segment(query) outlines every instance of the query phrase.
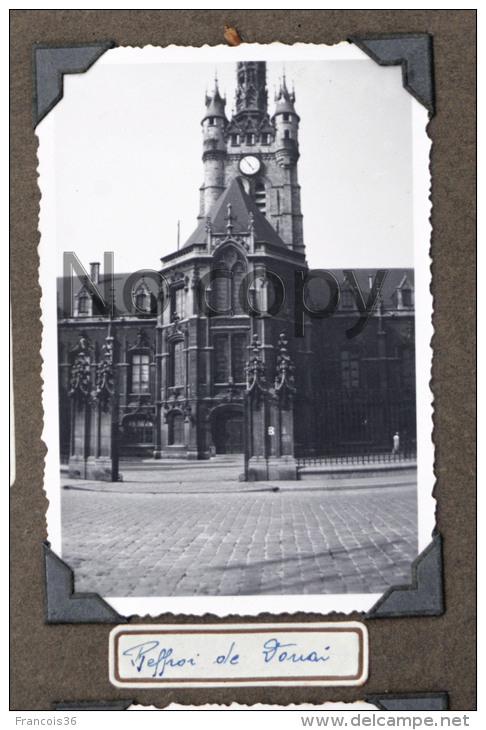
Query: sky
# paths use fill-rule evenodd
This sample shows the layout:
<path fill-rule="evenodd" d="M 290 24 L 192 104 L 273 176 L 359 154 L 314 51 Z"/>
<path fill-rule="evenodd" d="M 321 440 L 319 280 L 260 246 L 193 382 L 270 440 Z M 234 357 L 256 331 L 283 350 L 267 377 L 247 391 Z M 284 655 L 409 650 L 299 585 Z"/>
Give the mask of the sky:
<path fill-rule="evenodd" d="M 53 192 L 40 179 L 44 211 L 55 217 L 55 244 L 58 255 L 58 274 L 62 273 L 62 251 L 74 251 L 85 266 L 92 261 L 103 261 L 103 251 L 115 251 L 115 271 L 133 271 L 143 268 L 158 269 L 160 257 L 176 249 L 178 220 L 182 245 L 195 228 L 199 205 L 199 188 L 203 180 L 201 121 L 206 89 L 211 90 L 217 73 L 220 90 L 226 94 L 228 118 L 235 99 L 237 49 L 148 49 L 117 48 L 106 52 L 87 73 L 64 76 L 64 98 L 37 128 L 42 146 L 44 127 L 50 129 L 54 143 L 50 162 L 55 182 Z M 311 268 L 405 268 L 413 266 L 413 144 L 412 105 L 418 104 L 402 86 L 400 67 L 380 67 L 354 46 L 345 43 L 335 47 L 315 46 L 312 54 L 275 43 L 270 47 L 246 47 L 243 52 L 262 60 L 268 48 L 267 81 L 270 114 L 274 104 L 274 92 L 283 73 L 296 95 L 295 108 L 301 119 L 299 173 L 307 259 Z"/>

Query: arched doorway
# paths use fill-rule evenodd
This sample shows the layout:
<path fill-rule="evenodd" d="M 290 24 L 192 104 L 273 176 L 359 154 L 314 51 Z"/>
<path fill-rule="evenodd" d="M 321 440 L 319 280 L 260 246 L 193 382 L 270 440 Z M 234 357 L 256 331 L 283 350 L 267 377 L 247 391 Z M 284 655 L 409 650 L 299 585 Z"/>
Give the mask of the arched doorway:
<path fill-rule="evenodd" d="M 216 452 L 216 454 L 239 454 L 244 452 L 244 430 L 243 411 L 240 407 L 231 407 L 218 408 L 214 412 L 212 418 L 212 437 Z"/>

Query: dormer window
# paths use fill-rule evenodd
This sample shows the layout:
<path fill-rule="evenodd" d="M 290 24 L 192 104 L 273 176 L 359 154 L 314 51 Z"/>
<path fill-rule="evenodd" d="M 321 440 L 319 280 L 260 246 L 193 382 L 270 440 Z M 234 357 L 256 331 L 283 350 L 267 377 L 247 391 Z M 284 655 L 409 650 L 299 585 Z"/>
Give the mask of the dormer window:
<path fill-rule="evenodd" d="M 90 306 L 91 300 L 89 296 L 86 291 L 82 291 L 78 298 L 78 315 L 88 315 L 90 311 Z"/>
<path fill-rule="evenodd" d="M 239 144 L 239 135 L 237 134 L 232 134 L 231 137 L 231 145 L 234 146 L 238 146 Z"/>
<path fill-rule="evenodd" d="M 155 300 L 143 277 L 142 277 L 138 286 L 132 290 L 132 299 L 134 307 L 134 314 L 141 316 L 143 316 L 154 313 L 153 306 Z"/>
<path fill-rule="evenodd" d="M 270 142 L 270 134 L 268 133 L 263 133 L 261 136 L 261 143 L 265 145 L 268 145 Z"/>
<path fill-rule="evenodd" d="M 247 145 L 254 145 L 255 143 L 255 135 L 254 133 L 250 133 L 246 135 L 246 141 Z"/>
<path fill-rule="evenodd" d="M 150 296 L 144 292 L 139 292 L 135 297 L 135 301 L 136 307 L 138 311 L 143 312 L 149 313 L 151 309 L 151 300 Z"/>
<path fill-rule="evenodd" d="M 405 273 L 399 285 L 396 290 L 396 301 L 397 309 L 409 309 L 413 308 L 414 304 L 414 298 L 413 296 L 414 292 L 413 287 L 410 282 L 406 274 Z"/>
<path fill-rule="evenodd" d="M 352 309 L 354 306 L 354 299 L 352 291 L 348 288 L 341 289 L 341 302 L 342 308 L 347 309 Z"/>
<path fill-rule="evenodd" d="M 409 289 L 403 289 L 401 293 L 402 295 L 402 306 L 405 307 L 412 307 L 413 302 L 412 301 L 412 291 Z"/>

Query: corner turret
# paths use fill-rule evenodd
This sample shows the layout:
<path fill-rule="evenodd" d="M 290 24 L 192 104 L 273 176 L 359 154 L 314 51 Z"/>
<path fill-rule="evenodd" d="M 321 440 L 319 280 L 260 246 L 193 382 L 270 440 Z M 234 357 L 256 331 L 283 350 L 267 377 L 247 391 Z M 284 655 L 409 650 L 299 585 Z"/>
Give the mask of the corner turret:
<path fill-rule="evenodd" d="M 201 188 L 200 212 L 199 218 L 206 216 L 211 207 L 224 190 L 224 161 L 226 154 L 225 132 L 228 122 L 225 112 L 226 99 L 221 96 L 216 78 L 213 93 L 205 98 L 206 109 L 205 114 L 201 122 L 203 134 L 203 160 L 205 173 L 204 182 Z"/>
<path fill-rule="evenodd" d="M 295 100 L 295 91 L 289 92 L 286 85 L 285 75 L 281 82 L 279 91 L 275 97 L 276 107 L 272 119 L 276 132 L 275 143 L 275 147 L 278 163 L 283 167 L 291 167 L 295 165 L 299 157 L 298 134 L 299 123 L 300 119 L 295 110 L 294 104 Z"/>

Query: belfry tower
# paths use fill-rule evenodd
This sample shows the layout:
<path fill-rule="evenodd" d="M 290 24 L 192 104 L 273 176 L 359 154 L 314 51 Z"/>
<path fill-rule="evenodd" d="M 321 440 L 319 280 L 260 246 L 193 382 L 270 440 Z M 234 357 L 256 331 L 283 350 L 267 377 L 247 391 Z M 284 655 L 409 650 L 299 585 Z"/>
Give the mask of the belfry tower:
<path fill-rule="evenodd" d="M 300 119 L 295 110 L 295 93 L 288 91 L 284 76 L 275 99 L 276 104 L 273 116 L 269 118 L 266 82 L 266 62 L 238 62 L 237 67 L 237 86 L 235 102 L 235 114 L 228 122 L 225 111 L 226 100 L 221 97 L 216 81 L 212 94 L 206 96 L 206 112 L 202 120 L 204 180 L 201 190 L 199 219 L 205 218 L 209 214 L 211 207 L 234 178 L 240 178 L 246 192 L 265 216 L 287 246 L 300 253 L 304 251 L 302 218 L 297 170 L 297 163 L 299 156 L 298 132 Z"/>
<path fill-rule="evenodd" d="M 157 369 L 158 413 L 154 457 L 204 459 L 216 454 L 242 453 L 249 439 L 245 435 L 244 403 L 248 382 L 247 364 L 258 348 L 258 366 L 268 374 L 270 391 L 278 378 L 283 342 L 290 361 L 300 364 L 295 374 L 296 399 L 310 400 L 307 360 L 311 356 L 308 338 L 295 338 L 293 331 L 295 272 L 306 270 L 297 166 L 299 156 L 298 137 L 299 118 L 294 107 L 295 97 L 282 79 L 273 116 L 269 117 L 265 62 L 238 62 L 235 113 L 229 121 L 226 115 L 226 99 L 221 95 L 216 79 L 212 93 L 206 95 L 202 124 L 204 181 L 200 189 L 199 224 L 181 249 L 163 257 L 161 273 L 168 284 L 165 305 L 160 315 L 157 330 Z M 272 423 L 265 425 L 257 444 L 265 442 L 264 460 L 278 452 L 293 457 L 295 443 L 308 441 L 309 434 L 285 427 L 285 436 L 275 452 Z M 296 402 L 301 415 L 303 406 Z"/>

